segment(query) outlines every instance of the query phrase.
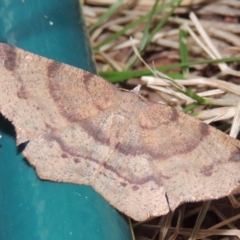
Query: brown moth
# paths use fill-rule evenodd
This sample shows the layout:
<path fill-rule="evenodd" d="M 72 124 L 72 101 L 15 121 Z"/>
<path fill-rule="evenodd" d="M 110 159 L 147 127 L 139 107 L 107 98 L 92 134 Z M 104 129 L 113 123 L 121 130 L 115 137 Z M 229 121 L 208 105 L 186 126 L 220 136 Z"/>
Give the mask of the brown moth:
<path fill-rule="evenodd" d="M 210 199 L 216 199 L 227 195 L 239 185 L 240 175 L 240 142 L 213 128 L 173 108 L 160 104 L 144 101 L 134 93 L 121 91 L 111 84 L 99 77 L 83 70 L 39 56 L 11 46 L 0 44 L 0 110 L 4 116 L 14 124 L 17 134 L 17 144 L 30 141 L 23 153 L 30 163 L 35 167 L 40 178 L 55 181 L 90 185 L 120 211 L 136 220 L 144 220 L 150 217 L 163 215 L 174 209 L 183 202 Z"/>

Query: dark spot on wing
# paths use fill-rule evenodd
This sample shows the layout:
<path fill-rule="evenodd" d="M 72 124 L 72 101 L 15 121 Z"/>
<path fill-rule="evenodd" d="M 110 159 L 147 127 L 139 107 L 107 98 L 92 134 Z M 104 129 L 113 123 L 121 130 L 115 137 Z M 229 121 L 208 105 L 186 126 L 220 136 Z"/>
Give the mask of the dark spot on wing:
<path fill-rule="evenodd" d="M 49 62 L 47 68 L 47 75 L 49 78 L 53 78 L 57 73 L 59 69 L 60 67 L 61 69 L 62 64 L 53 60 Z"/>
<path fill-rule="evenodd" d="M 2 45 L 3 47 L 3 52 L 2 54 L 1 52 L 1 58 L 5 59 L 4 60 L 4 65 L 6 69 L 10 71 L 14 71 L 17 65 L 16 60 L 16 58 L 17 56 L 15 47 L 6 45 Z M 3 54 L 3 56 L 2 55 Z"/>
<path fill-rule="evenodd" d="M 211 176 L 213 172 L 214 166 L 213 164 L 209 165 L 206 165 L 201 168 L 200 172 L 204 175 L 208 177 L 210 177 Z"/>
<path fill-rule="evenodd" d="M 18 98 L 23 99 L 27 99 L 27 92 L 24 86 L 22 85 L 18 91 L 17 90 L 17 94 Z"/>

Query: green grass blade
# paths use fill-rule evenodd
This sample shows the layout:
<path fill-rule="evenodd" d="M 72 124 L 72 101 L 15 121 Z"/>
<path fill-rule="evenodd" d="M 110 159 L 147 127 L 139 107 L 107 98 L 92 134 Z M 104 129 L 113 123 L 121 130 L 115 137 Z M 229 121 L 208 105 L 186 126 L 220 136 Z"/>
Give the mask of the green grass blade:
<path fill-rule="evenodd" d="M 188 50 L 187 41 L 188 33 L 185 29 L 181 28 L 180 27 L 179 36 L 179 45 L 180 53 L 181 63 L 185 63 L 188 62 Z M 185 77 L 189 72 L 188 66 L 184 66 L 186 67 L 182 67 L 182 72 Z"/>
<path fill-rule="evenodd" d="M 147 13 L 147 14 L 139 18 L 125 26 L 123 29 L 110 36 L 97 45 L 98 46 L 93 47 L 94 52 L 95 51 L 98 51 L 102 46 L 111 42 L 119 37 L 124 34 L 127 30 L 132 28 L 136 26 L 142 22 L 148 19 L 150 15 L 150 13 Z M 170 6 L 171 6 L 171 3 L 167 3 L 163 5 L 158 7 L 156 10 L 156 13 L 162 12 L 163 11 Z"/>
<path fill-rule="evenodd" d="M 150 27 L 154 16 L 156 13 L 157 7 L 159 3 L 160 0 L 155 0 L 155 2 L 150 12 L 150 13 L 146 26 L 144 30 L 143 36 L 140 45 L 139 49 L 140 55 L 142 52 L 145 48 L 148 40 L 149 32 Z M 127 70 L 131 69 L 132 65 L 133 65 L 137 58 L 136 54 L 135 56 L 134 54 L 130 59 L 127 65 L 126 70 Z"/>
<path fill-rule="evenodd" d="M 117 1 L 112 5 L 111 6 L 98 20 L 98 21 L 91 26 L 90 26 L 88 30 L 89 30 L 90 33 L 94 30 L 99 26 L 108 20 L 116 11 L 119 7 L 123 4 L 124 0 L 119 0 Z"/>
<path fill-rule="evenodd" d="M 145 28 L 144 31 L 143 37 L 140 45 L 140 52 L 145 49 L 147 42 L 148 42 L 149 34 L 150 27 L 155 14 L 156 14 L 156 10 L 160 0 L 155 0 L 155 2 L 150 12 L 150 14 Z"/>
<path fill-rule="evenodd" d="M 148 45 L 151 41 L 157 32 L 159 32 L 159 30 L 163 27 L 174 12 L 177 7 L 179 6 L 182 1 L 183 0 L 171 0 L 173 1 L 169 2 L 171 5 L 172 9 L 163 17 L 162 21 L 160 21 L 152 32 L 149 36 L 147 40 L 146 45 Z"/>
<path fill-rule="evenodd" d="M 191 111 L 200 105 L 198 104 L 195 103 L 191 104 L 184 108 L 183 111 L 185 113 L 187 113 Z"/>
<path fill-rule="evenodd" d="M 135 78 L 140 77 L 144 75 L 152 75 L 152 73 L 150 70 L 146 69 L 147 70 L 135 71 L 126 71 L 118 72 L 116 71 L 100 72 L 100 76 L 113 83 L 118 83 L 130 78 Z M 165 66 L 157 67 L 155 68 L 158 70 L 162 72 L 167 75 L 167 71 L 178 68 L 187 67 L 196 65 L 201 64 L 218 63 L 225 62 L 225 63 L 229 62 L 233 62 L 240 61 L 240 57 L 229 57 L 231 58 L 213 59 L 215 60 L 209 59 L 201 60 L 189 62 L 170 64 Z"/>
<path fill-rule="evenodd" d="M 200 97 L 200 96 L 189 89 L 185 89 L 185 91 L 183 91 L 184 94 L 189 97 L 196 101 L 198 104 L 206 104 L 206 102 L 204 98 Z"/>

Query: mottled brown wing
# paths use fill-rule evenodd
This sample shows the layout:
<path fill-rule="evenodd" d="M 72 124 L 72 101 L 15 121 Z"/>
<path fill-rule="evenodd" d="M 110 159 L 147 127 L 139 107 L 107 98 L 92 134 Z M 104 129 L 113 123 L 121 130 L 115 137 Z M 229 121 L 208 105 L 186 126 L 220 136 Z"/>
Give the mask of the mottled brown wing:
<path fill-rule="evenodd" d="M 0 111 L 15 125 L 17 132 L 17 144 L 34 139 L 40 135 L 58 131 L 69 126 L 69 123 L 79 122 L 84 119 L 97 115 L 105 109 L 110 108 L 116 108 L 119 103 L 117 97 L 119 92 L 115 86 L 105 81 L 101 80 L 96 76 L 86 71 L 63 64 L 25 51 L 5 44 L 0 44 Z"/>
<path fill-rule="evenodd" d="M 149 154 L 155 178 L 164 185 L 170 208 L 173 210 L 182 202 L 196 201 L 210 199 L 216 199 L 228 195 L 235 187 L 239 185 L 240 159 L 240 142 L 204 123 L 172 108 L 165 106 L 156 104 L 152 105 L 146 103 L 145 109 L 139 118 L 141 133 L 142 131 L 143 146 L 145 146 L 145 151 Z"/>
<path fill-rule="evenodd" d="M 37 171 L 40 178 L 56 181 L 61 181 L 91 185 L 119 210 L 137 220 L 143 220 L 151 216 L 157 216 L 165 214 L 182 202 L 216 198 L 227 195 L 232 189 L 238 185 L 240 165 L 239 142 L 203 123 L 171 108 L 158 104 L 144 102 L 133 93 L 120 92 L 116 88 L 99 77 L 76 68 L 37 56 L 19 49 L 0 44 L 1 73 L 0 82 L 0 109 L 3 114 L 14 123 L 17 130 L 18 143 L 30 140 L 24 154 Z"/>
<path fill-rule="evenodd" d="M 215 129 L 174 109 L 163 105 L 146 102 L 142 102 L 136 95 L 128 93 L 117 110 L 119 115 L 113 114 L 116 116 L 113 127 L 114 131 L 111 136 L 117 137 L 111 148 L 106 161 L 103 165 L 95 178 L 95 182 L 90 184 L 117 208 L 128 215 L 137 220 L 144 220 L 151 216 L 158 216 L 167 213 L 170 209 L 174 210 L 181 202 L 198 201 L 206 199 L 214 199 L 228 195 L 239 183 L 240 161 L 240 145 L 238 141 Z M 118 123 L 121 117 L 124 117 L 124 122 Z"/>

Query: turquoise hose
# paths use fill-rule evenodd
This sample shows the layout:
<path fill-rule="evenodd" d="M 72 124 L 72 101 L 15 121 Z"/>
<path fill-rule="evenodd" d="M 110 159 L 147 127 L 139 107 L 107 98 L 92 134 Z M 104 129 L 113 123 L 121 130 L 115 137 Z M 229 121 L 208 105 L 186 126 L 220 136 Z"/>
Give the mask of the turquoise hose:
<path fill-rule="evenodd" d="M 68 239 L 77 240 L 81 239 L 88 240 L 130 240 L 131 236 L 127 222 L 124 217 L 120 214 L 90 187 L 71 184 L 43 181 L 38 178 L 35 171 L 21 155 L 22 146 L 16 148 L 15 132 L 13 126 L 0 115 L 0 235 L 0 240 L 55 240 Z M 7 43 L 46 57 L 94 72 L 95 69 L 87 36 L 77 0 L 20 0 L 16 1 L 8 0 L 0 0 L 0 42 Z"/>

